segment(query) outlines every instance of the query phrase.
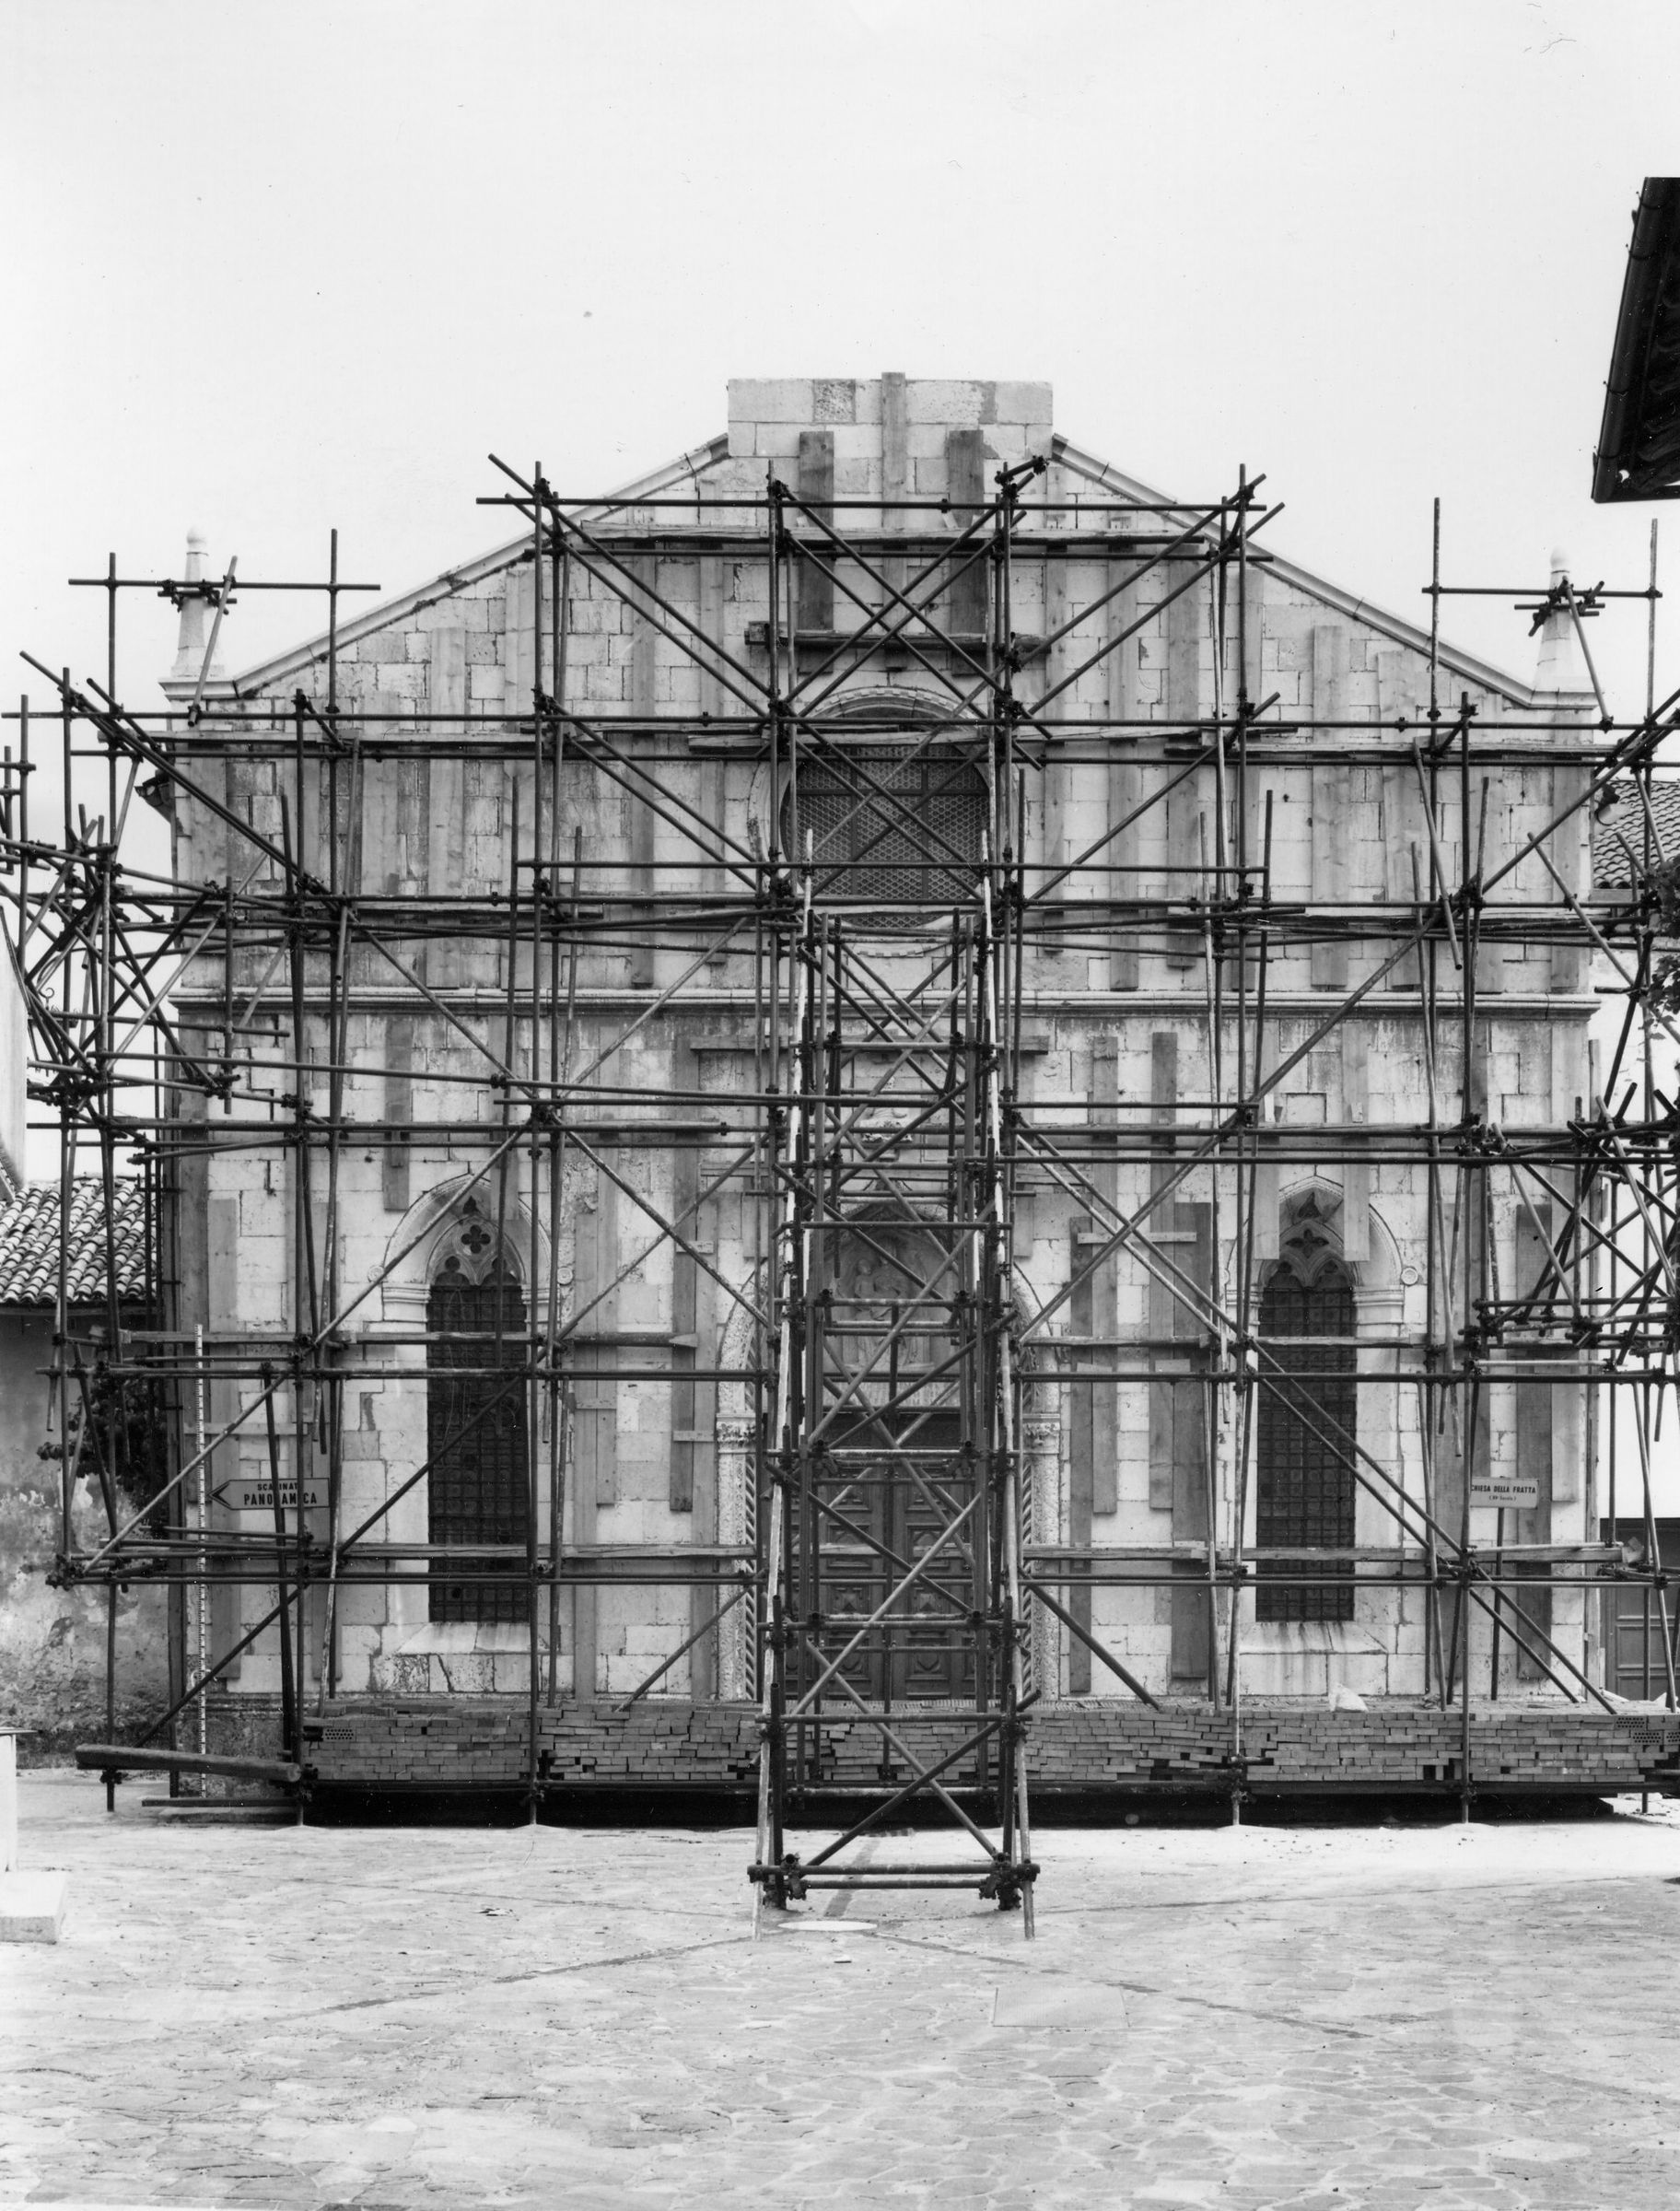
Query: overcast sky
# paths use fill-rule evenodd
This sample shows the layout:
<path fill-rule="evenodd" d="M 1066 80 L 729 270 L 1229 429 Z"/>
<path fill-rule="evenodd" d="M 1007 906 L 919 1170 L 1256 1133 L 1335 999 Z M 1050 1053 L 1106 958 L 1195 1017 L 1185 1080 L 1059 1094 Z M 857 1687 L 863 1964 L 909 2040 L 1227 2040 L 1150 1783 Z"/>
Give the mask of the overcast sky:
<path fill-rule="evenodd" d="M 1390 5 L 863 0 L 528 6 L 510 0 L 189 7 L 178 0 L 15 0 L 0 13 L 8 316 L 0 645 L 98 671 L 104 656 L 97 596 L 64 590 L 115 549 L 126 573 L 177 573 L 190 522 L 252 578 L 321 574 L 335 522 L 347 573 L 398 590 L 504 535 L 473 498 L 496 485 L 484 453 L 542 462 L 567 490 L 602 488 L 720 429 L 730 374 L 947 374 L 1048 378 L 1064 430 L 1172 494 L 1217 492 L 1244 462 L 1289 505 L 1275 542 L 1375 600 L 1421 616 L 1431 494 L 1442 495 L 1450 577 L 1535 584 L 1562 542 L 1580 578 L 1642 581 L 1651 509 L 1594 510 L 1587 486 L 1631 213 L 1642 172 L 1672 166 L 1680 8 L 1601 0 Z M 124 694 L 148 706 L 173 648 L 169 610 L 139 600 L 124 610 Z M 301 604 L 247 599 L 227 640 L 235 667 L 314 626 Z M 1527 673 L 1525 626 L 1486 604 L 1452 615 L 1458 636 Z M 1637 616 L 1598 626 L 1619 712 L 1643 703 Z"/>
<path fill-rule="evenodd" d="M 473 499 L 498 487 L 485 452 L 542 462 L 564 490 L 602 489 L 720 430 L 729 375 L 880 373 L 1049 379 L 1062 430 L 1172 495 L 1218 493 L 1244 462 L 1289 508 L 1273 541 L 1299 561 L 1421 621 L 1432 495 L 1442 496 L 1448 579 L 1534 587 L 1561 543 L 1579 579 L 1642 583 L 1651 508 L 1593 509 L 1589 477 L 1632 211 L 1642 174 L 1674 167 L 1680 10 L 1668 0 L 393 0 L 196 8 L 180 0 L 13 0 L 0 8 L 0 163 L 5 163 L 6 431 L 0 445 L 0 658 L 41 698 L 14 652 L 103 673 L 103 606 L 64 584 L 118 553 L 125 574 L 178 574 L 190 523 L 249 578 L 323 575 L 329 527 L 339 527 L 345 574 L 398 591 L 507 535 Z M 147 708 L 173 653 L 174 616 L 138 596 L 123 607 L 122 694 Z M 237 669 L 314 629 L 314 607 L 253 596 L 233 614 L 225 657 Z M 1618 714 L 1643 707 L 1641 615 L 1601 621 L 1596 643 Z M 1447 632 L 1527 675 L 1526 624 L 1493 602 L 1454 609 Z M 1680 626 L 1670 616 L 1659 662 L 1680 683 Z M 1667 557 L 1680 595 L 1680 512 Z"/>

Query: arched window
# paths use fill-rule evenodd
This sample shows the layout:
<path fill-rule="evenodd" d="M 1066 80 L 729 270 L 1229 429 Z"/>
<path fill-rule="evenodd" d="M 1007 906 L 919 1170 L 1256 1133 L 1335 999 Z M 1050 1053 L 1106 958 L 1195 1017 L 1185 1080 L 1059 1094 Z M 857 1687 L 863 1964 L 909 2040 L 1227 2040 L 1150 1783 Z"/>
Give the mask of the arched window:
<path fill-rule="evenodd" d="M 802 861 L 810 834 L 819 898 L 868 900 L 884 905 L 947 907 L 972 896 L 988 815 L 988 795 L 976 739 L 928 734 L 910 713 L 891 708 L 852 712 L 800 744 L 797 806 L 788 807 L 784 828 L 793 856 Z"/>
<path fill-rule="evenodd" d="M 429 1543 L 436 1546 L 526 1546 L 529 1524 L 528 1428 L 525 1383 L 527 1313 L 521 1287 L 474 1199 L 466 1199 L 455 1225 L 435 1253 L 427 1306 Z M 431 1561 L 429 1616 L 433 1621 L 526 1622 L 529 1599 L 518 1557 L 487 1555 L 475 1561 L 468 1551 Z M 508 1576 L 504 1582 L 468 1579 L 475 1566 Z"/>
<path fill-rule="evenodd" d="M 1348 1459 L 1358 1415 L 1353 1282 L 1326 1224 L 1324 1202 L 1315 1191 L 1297 1207 L 1261 1298 L 1260 1330 L 1267 1358 L 1261 1370 L 1271 1385 L 1259 1390 L 1256 1538 L 1260 1547 L 1351 1549 L 1355 1539 L 1355 1480 Z M 1353 1562 L 1304 1558 L 1259 1561 L 1255 1615 L 1260 1621 L 1349 1620 L 1354 1615 Z M 1288 1586 L 1277 1578 L 1295 1570 L 1322 1585 Z"/>

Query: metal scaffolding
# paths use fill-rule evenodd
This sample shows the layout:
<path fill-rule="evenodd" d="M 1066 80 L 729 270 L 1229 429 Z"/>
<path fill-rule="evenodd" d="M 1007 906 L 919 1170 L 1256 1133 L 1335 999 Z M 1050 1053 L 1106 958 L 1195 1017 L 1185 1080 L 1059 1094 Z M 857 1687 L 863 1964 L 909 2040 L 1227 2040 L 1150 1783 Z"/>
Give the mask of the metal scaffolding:
<path fill-rule="evenodd" d="M 1031 1714 L 1073 1653 L 1149 1704 L 1158 1699 L 1093 1627 L 1093 1591 L 1149 1586 L 1201 1608 L 1205 1704 L 1226 1716 L 1241 1776 L 1243 1618 L 1276 1589 L 1417 1590 L 1426 1606 L 1425 1695 L 1463 1714 L 1467 1803 L 1473 1622 L 1491 1623 L 1489 1693 L 1518 1661 L 1568 1700 L 1606 1702 L 1585 1644 L 1535 1594 L 1622 1583 L 1648 1592 L 1673 1708 L 1676 1636 L 1654 1526 L 1650 1456 L 1676 1357 L 1676 1106 L 1662 1093 L 1661 1042 L 1677 1039 L 1665 950 L 1677 895 L 1651 800 L 1680 692 L 1627 719 L 1544 711 L 1483 722 L 1442 669 L 1438 508 L 1424 714 L 1301 714 L 1260 693 L 1254 602 L 1271 515 L 1254 478 L 1204 504 L 1045 496 L 1042 459 L 1002 469 L 970 502 L 801 495 L 772 474 L 761 494 L 580 499 L 504 468 L 536 598 L 527 696 L 493 710 L 383 711 L 340 696 L 342 595 L 335 536 L 325 595 L 329 626 L 316 689 L 242 701 L 204 673 L 243 580 L 103 577 L 111 649 L 103 683 L 31 663 L 49 688 L 8 715 L 0 882 L 33 1042 L 31 1095 L 59 1125 L 64 1222 L 77 1176 L 146 1178 L 154 1308 L 141 1328 L 111 1299 L 99 1327 L 75 1324 L 62 1266 L 52 1389 L 64 1583 L 171 1591 L 176 1693 L 148 1731 L 160 1766 L 216 1772 L 202 1729 L 207 1690 L 263 1637 L 279 1651 L 278 1757 L 221 1760 L 225 1769 L 303 1775 L 305 1708 L 335 1696 L 345 1594 L 410 1583 L 498 1591 L 529 1638 L 529 1802 L 545 1796 L 539 1714 L 560 1700 L 561 1610 L 607 1589 L 689 1587 L 688 1630 L 626 1702 L 641 1702 L 743 1619 L 761 1743 L 755 1897 L 776 1907 L 822 1886 L 970 1886 L 1032 1918 Z M 425 1545 L 391 1527 L 435 1452 L 360 1518 L 344 1510 L 356 1386 L 433 1375 L 437 1331 L 386 1332 L 373 1362 L 355 1324 L 380 1283 L 342 1279 L 347 1154 L 447 1142 L 496 1249 L 528 1234 L 523 1277 L 448 1349 L 468 1421 L 524 1453 L 522 1526 Z M 1255 1285 L 1280 1170 L 1412 1166 L 1427 1190 L 1426 1329 L 1353 1348 L 1266 1336 Z M 750 1525 L 680 1544 L 602 1543 L 569 1483 L 593 1388 L 665 1392 L 673 1451 L 695 1438 L 697 1390 L 739 1387 L 750 1408 Z M 1047 962 L 1102 962 L 1116 979 L 1166 949 L 1200 984 L 1200 1069 L 1150 1099 L 1036 1095 L 1022 1038 Z M 1058 1398 L 1102 1446 L 1127 1384 L 1196 1438 L 1206 1481 L 1199 1534 L 1149 1548 L 1093 1544 L 1090 1500 L 1052 1539 L 1033 1512 L 1022 1432 L 1029 1402 Z M 1481 1076 L 1486 963 L 1544 943 L 1626 998 L 1619 1035 L 1572 1116 L 1501 1129 Z M 1409 782 L 1411 895 L 1344 901 L 1289 895 L 1273 868 L 1272 778 L 1299 766 L 1400 770 Z M 1529 1394 L 1582 1385 L 1582 1465 L 1607 1468 L 1606 1542 L 1472 1541 L 1495 1386 Z M 506 793 L 503 883 L 491 895 L 369 881 L 361 860 L 367 790 L 415 757 L 494 772 Z M 290 1204 L 283 1313 L 259 1332 L 185 1302 L 180 1225 L 213 1155 L 270 1163 Z M 1420 1118 L 1299 1128 L 1272 1115 L 1292 1072 L 1383 990 L 1418 1020 L 1427 1106 Z M 1258 1430 L 1284 1417 L 1340 1463 L 1393 1528 L 1381 1546 L 1249 1534 Z M 1070 708 L 1078 682 L 1198 590 L 1213 609 L 1211 707 L 1182 719 Z M 567 677 L 578 591 L 620 601 L 701 679 L 648 716 L 592 715 Z M 682 1061 L 662 1089 L 614 1059 L 704 976 L 727 976 L 750 1020 L 752 1086 L 721 1095 Z M 158 715 L 121 701 L 116 613 L 134 589 L 216 613 L 192 699 Z M 610 1180 L 652 1240 L 568 1292 L 552 1258 L 577 1172 Z M 706 558 L 752 568 L 764 624 L 745 652 L 661 584 L 659 562 Z M 801 1863 L 787 1841 L 804 1807 L 835 1796 L 832 1741 L 863 1727 L 879 1739 L 878 1776 L 838 1838 Z M 1583 890 L 1552 855 L 1613 797 L 1639 810 L 1623 887 Z M 1025 1297 L 1014 1246 L 1024 1198 L 1039 1193 L 1077 1220 L 1066 1280 L 1048 1300 Z M 218 1445 L 254 1434 L 266 1453 L 268 1526 L 213 1525 L 204 1483 Z M 1507 852 L 1488 846 L 1488 796 L 1540 741 L 1556 781 L 1548 818 Z M 392 1024 L 419 1017 L 450 1035 L 462 1059 L 438 1118 L 391 1106 L 412 1070 Z M 1106 589 L 1024 635 L 1014 595 L 1024 564 L 1105 563 Z M 1105 793 L 1101 832 L 1064 853 L 1031 830 L 1048 780 L 1088 771 Z M 879 1860 L 860 1846 L 916 1804 L 943 1813 L 960 1844 L 949 1861 Z M 1397 1479 L 1345 1408 L 1412 1400 L 1423 1480 Z M 657 1246 L 673 1259 L 671 1327 L 619 1328 L 614 1293 Z M 1577 634 L 1613 600 L 1657 602 L 1654 535 L 1647 585 L 1505 594 Z M 1305 1038 L 1281 1049 L 1267 978 L 1307 948 L 1320 1000 Z M 135 797 L 170 815 L 176 864 L 147 873 L 124 857 Z M 1125 858 L 1139 823 L 1194 796 L 1197 813 L 1162 868 Z M 721 1197 L 741 1201 L 754 1263 L 727 1274 L 700 1225 Z M 501 977 L 495 1008 L 437 979 L 474 947 Z M 625 805 L 629 855 L 590 848 L 588 794 Z M 932 1759 L 906 1723 L 928 1684 L 958 1738 Z M 44 824 L 29 792 L 48 741 L 63 755 L 63 813 Z M 705 1358 L 692 1316 L 700 1280 L 735 1323 Z M 1501 1277 L 1495 1209 L 1514 1212 L 1534 1264 Z M 1119 1264 L 1148 1284 L 1143 1330 L 1114 1318 Z M 216 1646 L 216 1590 L 270 1592 Z M 641 1147 L 671 1163 L 669 1209 L 624 1164 Z M 226 836 L 226 872 L 181 852 L 187 820 Z M 627 1011 L 589 984 L 605 959 L 628 961 Z M 98 1491 L 105 1532 L 77 1537 L 77 1483 Z M 730 769 L 760 778 L 750 810 L 721 804 Z M 1629 1433 L 1643 1472 L 1634 1499 L 1616 1493 Z M 311 1526 L 304 1447 L 311 1439 L 325 1503 Z"/>

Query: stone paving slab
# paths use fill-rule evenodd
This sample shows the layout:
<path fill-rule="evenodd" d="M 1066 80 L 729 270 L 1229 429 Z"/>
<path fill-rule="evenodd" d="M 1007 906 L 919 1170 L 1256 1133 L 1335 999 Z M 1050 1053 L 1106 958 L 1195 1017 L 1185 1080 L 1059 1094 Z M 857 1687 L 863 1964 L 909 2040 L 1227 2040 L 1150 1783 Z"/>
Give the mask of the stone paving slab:
<path fill-rule="evenodd" d="M 1039 1940 L 967 1895 L 831 1895 L 751 1941 L 744 1831 L 169 1827 L 124 1789 L 109 1821 L 97 1779 L 42 1772 L 23 1780 L 24 1862 L 67 1872 L 70 1905 L 59 1946 L 0 1955 L 0 2204 L 214 2206 L 698 2205 L 1161 2206 L 1633 2211 L 1680 2193 L 1680 1816 L 1627 1799 L 1614 1819 L 1476 1827 L 1041 1830 Z M 891 1854 L 951 1854 L 949 1840 L 896 1836 Z"/>

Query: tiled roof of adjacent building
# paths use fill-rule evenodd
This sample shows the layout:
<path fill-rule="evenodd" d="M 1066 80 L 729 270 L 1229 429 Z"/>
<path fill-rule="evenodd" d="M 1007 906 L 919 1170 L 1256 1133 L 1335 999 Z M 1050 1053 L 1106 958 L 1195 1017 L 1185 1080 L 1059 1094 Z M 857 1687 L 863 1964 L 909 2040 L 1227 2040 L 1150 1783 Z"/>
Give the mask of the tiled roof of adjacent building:
<path fill-rule="evenodd" d="M 1643 866 L 1646 855 L 1647 824 L 1644 808 L 1636 790 L 1624 782 L 1614 803 L 1594 822 L 1592 833 L 1592 874 L 1595 887 L 1613 888 L 1628 885 L 1630 878 L 1630 852 Z M 1680 857 L 1680 779 L 1653 780 L 1651 786 L 1651 817 L 1657 839 L 1651 857 L 1657 860 Z"/>
<path fill-rule="evenodd" d="M 57 1296 L 60 1196 L 57 1185 L 36 1186 L 10 1195 L 0 1182 L 0 1307 L 34 1306 L 52 1304 Z M 70 1300 L 85 1304 L 106 1296 L 106 1211 L 100 1178 L 78 1177 L 72 1186 L 68 1285 Z M 114 1211 L 115 1253 L 119 1295 L 126 1302 L 145 1296 L 145 1191 L 139 1180 L 122 1179 L 116 1184 Z"/>

